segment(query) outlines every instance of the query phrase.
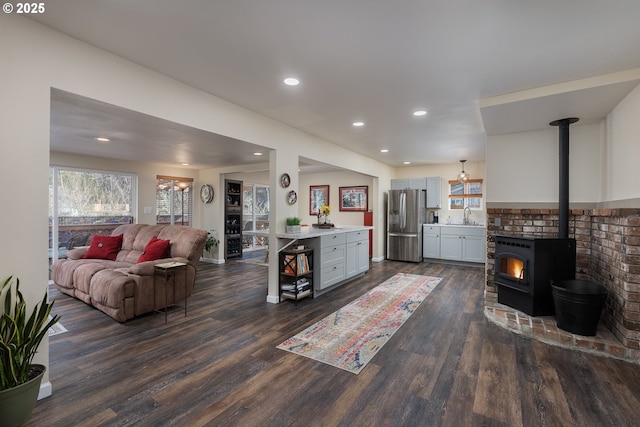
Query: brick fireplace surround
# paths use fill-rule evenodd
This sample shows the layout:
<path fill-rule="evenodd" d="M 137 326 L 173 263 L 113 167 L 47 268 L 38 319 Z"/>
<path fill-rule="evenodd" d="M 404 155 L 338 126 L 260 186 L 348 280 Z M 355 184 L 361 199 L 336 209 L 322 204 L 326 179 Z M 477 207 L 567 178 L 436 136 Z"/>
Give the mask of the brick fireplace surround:
<path fill-rule="evenodd" d="M 571 209 L 569 219 L 569 237 L 576 239 L 577 252 L 576 269 L 576 279 L 588 280 L 604 284 L 609 292 L 596 337 L 575 335 L 557 328 L 553 316 L 531 317 L 510 307 L 498 303 L 497 287 L 494 282 L 495 234 L 528 235 L 539 237 L 558 237 L 558 209 L 507 209 L 487 208 L 487 254 L 485 296 L 485 314 L 489 320 L 515 332 L 544 341 L 568 347 L 605 354 L 640 363 L 640 209 Z M 496 227 L 496 218 L 500 224 Z"/>

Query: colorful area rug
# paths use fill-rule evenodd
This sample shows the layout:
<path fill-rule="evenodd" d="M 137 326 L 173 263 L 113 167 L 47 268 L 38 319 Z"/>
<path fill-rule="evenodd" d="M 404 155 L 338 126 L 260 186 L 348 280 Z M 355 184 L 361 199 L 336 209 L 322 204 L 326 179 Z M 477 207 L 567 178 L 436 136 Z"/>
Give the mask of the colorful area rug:
<path fill-rule="evenodd" d="M 278 348 L 322 362 L 356 374 L 360 372 L 390 338 L 403 324 L 442 279 L 434 277 L 399 273 L 384 282 L 352 302 L 277 346 Z"/>

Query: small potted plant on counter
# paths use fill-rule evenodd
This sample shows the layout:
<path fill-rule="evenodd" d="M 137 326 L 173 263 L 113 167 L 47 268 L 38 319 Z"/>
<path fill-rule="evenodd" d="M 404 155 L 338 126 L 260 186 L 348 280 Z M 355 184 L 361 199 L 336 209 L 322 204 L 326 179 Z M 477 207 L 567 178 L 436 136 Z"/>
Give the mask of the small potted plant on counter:
<path fill-rule="evenodd" d="M 33 364 L 32 361 L 42 340 L 48 333 L 49 328 L 57 323 L 60 316 L 49 317 L 53 303 L 48 304 L 46 291 L 41 302 L 34 307 L 32 313 L 27 317 L 27 305 L 19 288 L 19 280 L 15 279 L 15 289 L 13 285 L 13 277 L 11 276 L 5 280 L 0 289 L 0 401 L 1 426 L 20 426 L 28 419 L 35 406 L 40 388 L 40 384 L 46 369 L 45 365 Z"/>
<path fill-rule="evenodd" d="M 286 233 L 289 234 L 297 234 L 301 233 L 301 219 L 297 217 L 288 217 L 286 220 Z"/>

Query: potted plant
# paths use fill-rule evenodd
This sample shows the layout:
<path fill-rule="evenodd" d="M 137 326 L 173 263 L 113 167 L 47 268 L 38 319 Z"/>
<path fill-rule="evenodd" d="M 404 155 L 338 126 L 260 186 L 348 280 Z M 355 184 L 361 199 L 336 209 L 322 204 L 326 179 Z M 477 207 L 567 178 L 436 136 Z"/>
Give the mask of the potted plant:
<path fill-rule="evenodd" d="M 27 306 L 19 287 L 19 279 L 15 279 L 15 288 L 13 284 L 13 275 L 5 280 L 0 289 L 0 309 L 2 313 L 0 317 L 0 412 L 3 426 L 20 426 L 28 419 L 36 403 L 42 378 L 46 370 L 45 366 L 31 363 L 42 340 L 48 332 L 49 328 L 58 322 L 60 316 L 49 317 L 53 304 L 47 302 L 47 295 L 46 291 L 42 301 L 35 306 L 31 314 L 27 317 Z"/>
<path fill-rule="evenodd" d="M 216 232 L 215 230 L 211 230 L 207 232 L 207 238 L 205 242 L 205 251 L 210 252 L 210 251 L 214 246 L 218 246 L 220 242 L 218 238 L 217 237 Z"/>
<path fill-rule="evenodd" d="M 300 218 L 296 217 L 288 217 L 286 220 L 286 233 L 291 234 L 298 234 L 301 232 L 301 228 L 300 223 L 301 222 Z"/>

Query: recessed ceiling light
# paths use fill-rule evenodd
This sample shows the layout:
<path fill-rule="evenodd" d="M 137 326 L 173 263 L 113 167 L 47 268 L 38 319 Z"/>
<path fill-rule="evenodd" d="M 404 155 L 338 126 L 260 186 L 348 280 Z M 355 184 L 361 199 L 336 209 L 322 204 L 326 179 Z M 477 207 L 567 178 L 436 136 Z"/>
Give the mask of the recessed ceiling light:
<path fill-rule="evenodd" d="M 285 84 L 291 86 L 295 86 L 299 84 L 300 83 L 298 79 L 291 77 L 287 78 L 285 78 L 284 81 Z"/>
<path fill-rule="evenodd" d="M 418 110 L 413 113 L 414 116 L 423 116 L 427 115 L 427 111 L 425 110 Z"/>
<path fill-rule="evenodd" d="M 254 152 L 253 154 L 256 156 L 260 156 L 264 154 L 260 152 Z"/>
<path fill-rule="evenodd" d="M 182 166 L 188 166 L 191 164 L 187 163 L 181 163 Z"/>
<path fill-rule="evenodd" d="M 94 138 L 96 141 L 103 142 L 108 142 L 112 141 L 108 138 L 104 137 L 98 137 Z"/>
<path fill-rule="evenodd" d="M 356 127 L 360 127 L 364 126 L 364 122 L 360 121 L 355 121 L 357 122 L 353 122 L 353 126 Z"/>
<path fill-rule="evenodd" d="M 387 149 L 381 149 L 380 152 L 382 153 L 386 153 L 390 151 Z"/>
<path fill-rule="evenodd" d="M 403 164 L 407 165 L 412 163 L 409 161 L 405 161 L 404 160 Z"/>

